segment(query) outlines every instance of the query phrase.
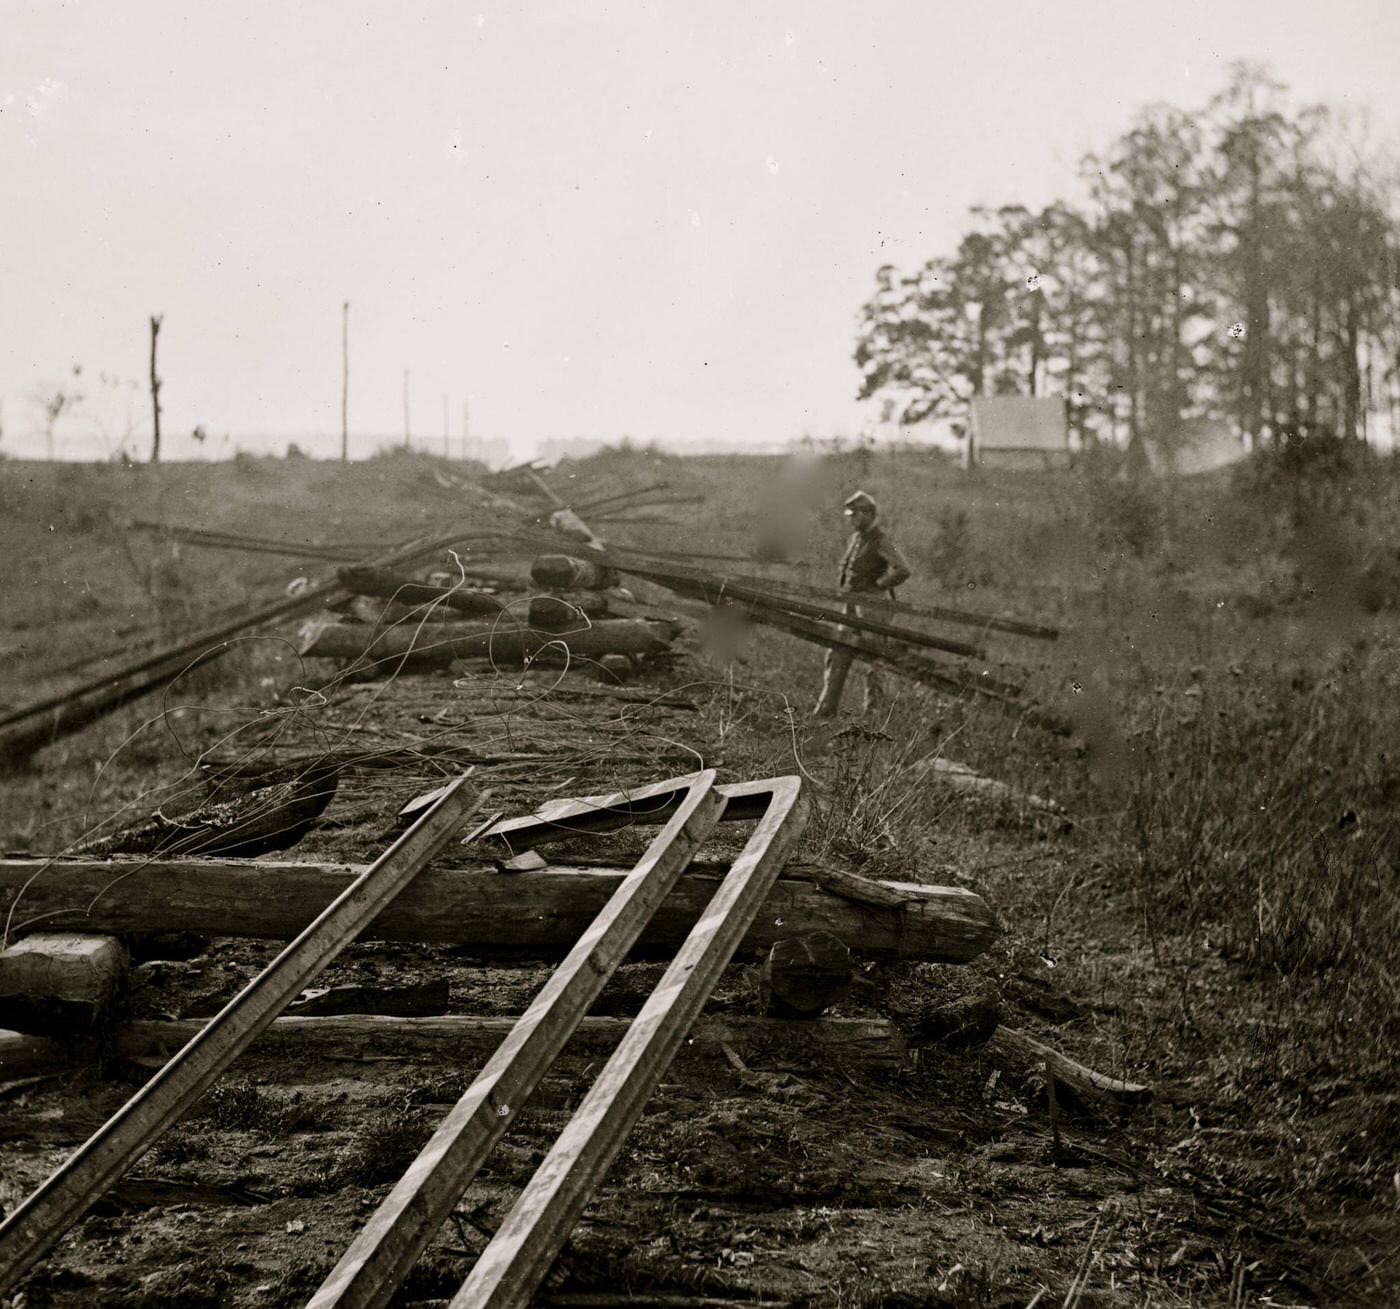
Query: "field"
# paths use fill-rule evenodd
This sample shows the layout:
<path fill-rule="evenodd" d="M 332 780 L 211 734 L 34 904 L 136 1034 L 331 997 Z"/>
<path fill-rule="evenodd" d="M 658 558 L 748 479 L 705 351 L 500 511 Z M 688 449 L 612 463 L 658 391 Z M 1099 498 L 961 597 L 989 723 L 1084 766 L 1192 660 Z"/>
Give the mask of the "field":
<path fill-rule="evenodd" d="M 1216 480 L 1143 485 L 1104 461 L 1061 474 L 966 473 L 924 453 L 685 459 L 621 449 L 560 472 L 633 484 L 663 479 L 706 498 L 663 523 L 609 528 L 610 537 L 664 549 L 744 555 L 777 545 L 800 563 L 768 569 L 824 584 L 841 548 L 840 500 L 858 485 L 873 493 L 916 571 L 901 597 L 1061 625 L 1058 643 L 995 637 L 996 655 L 1075 729 L 1064 739 L 977 701 L 955 701 L 889 678 L 889 711 L 862 718 L 858 673 L 835 726 L 806 721 L 821 675 L 820 653 L 769 631 L 706 634 L 671 678 L 702 702 L 696 737 L 727 778 L 801 771 L 817 798 L 803 853 L 837 857 L 871 875 L 968 886 L 988 899 L 1007 931 L 990 953 L 972 965 L 871 964 L 851 1010 L 909 1022 L 943 1001 L 983 994 L 1014 1024 L 1101 1071 L 1151 1084 L 1150 1105 L 1119 1111 L 1049 1108 L 1041 1079 L 1007 1077 L 984 1051 L 927 1046 L 913 1071 L 853 1077 L 838 1067 L 739 1070 L 722 1060 L 688 1062 L 634 1135 L 574 1247 L 563 1295 L 616 1286 L 818 1306 L 1241 1305 L 1400 1303 L 1400 883 L 1397 879 L 1400 695 L 1394 591 L 1400 476 L 1387 462 L 1283 458 Z M 389 542 L 481 514 L 432 479 L 433 461 L 395 454 L 344 467 L 297 458 L 158 468 L 0 463 L 2 702 L 15 706 L 100 668 L 89 656 L 200 626 L 204 616 L 275 596 L 305 568 L 292 560 L 178 547 L 122 523 L 143 518 L 309 541 Z M 302 1097 L 270 1058 L 212 1097 L 160 1149 L 161 1176 L 227 1176 L 276 1200 L 220 1217 L 212 1238 L 195 1210 L 92 1217 L 26 1292 L 25 1304 L 300 1304 L 336 1250 L 329 1203 L 351 1187 L 373 1197 L 421 1140 L 424 1107 L 446 1098 L 422 1069 L 404 1073 L 398 1099 L 369 1097 L 343 1067 Z M 53 851 L 312 679 L 284 635 L 250 640 L 224 659 L 46 751 L 0 790 L 0 848 Z M 0 1102 L 0 1137 L 44 1145 L 24 1166 L 54 1165 L 125 1092 L 97 1080 L 18 1089 Z M 950 789 L 924 763 L 955 759 L 1013 788 L 1001 798 Z M 437 1251 L 401 1303 L 449 1295 L 461 1267 Z M 750 969 L 735 969 L 716 1000 L 741 1012 L 756 990 Z M 457 965 L 421 950 L 407 965 L 416 976 Z M 369 953 L 344 966 L 357 976 L 390 966 Z M 508 1013 L 523 1001 L 500 976 L 495 1001 Z M 1026 793 L 1055 800 L 1053 814 L 1025 803 Z M 662 1223 L 647 1192 L 670 1195 Z M 131 1243 L 155 1230 L 163 1253 Z"/>

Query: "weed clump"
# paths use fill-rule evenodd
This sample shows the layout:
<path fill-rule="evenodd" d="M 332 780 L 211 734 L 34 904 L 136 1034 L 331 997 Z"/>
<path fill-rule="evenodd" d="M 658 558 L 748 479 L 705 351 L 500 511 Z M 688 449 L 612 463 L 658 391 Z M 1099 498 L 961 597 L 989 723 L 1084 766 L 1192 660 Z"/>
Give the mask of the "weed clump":
<path fill-rule="evenodd" d="M 396 1180 L 402 1175 L 417 1156 L 431 1132 L 420 1115 L 405 1102 L 373 1113 L 358 1125 L 349 1139 L 338 1152 L 331 1173 L 335 1183 L 341 1185 L 373 1186 Z"/>
<path fill-rule="evenodd" d="M 216 1086 L 206 1093 L 191 1112 L 188 1120 L 204 1123 L 216 1129 L 234 1131 L 256 1131 L 271 1135 L 311 1130 L 322 1125 L 320 1115 L 313 1106 L 297 1100 L 284 1100 L 245 1081 Z"/>

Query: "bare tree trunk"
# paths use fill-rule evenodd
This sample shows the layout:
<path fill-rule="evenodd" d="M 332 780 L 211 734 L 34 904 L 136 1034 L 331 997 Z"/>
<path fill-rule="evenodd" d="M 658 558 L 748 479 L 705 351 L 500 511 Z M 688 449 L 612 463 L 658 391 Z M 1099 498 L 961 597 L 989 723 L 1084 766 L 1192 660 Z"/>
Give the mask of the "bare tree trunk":
<path fill-rule="evenodd" d="M 1343 325 L 1342 376 L 1342 434 L 1345 438 L 1355 440 L 1361 436 L 1361 373 L 1358 355 L 1359 347 L 1359 328 L 1357 307 L 1354 295 L 1348 297 Z"/>
<path fill-rule="evenodd" d="M 350 305 L 348 301 L 343 303 L 342 324 L 342 401 L 341 409 L 342 427 L 342 439 L 341 456 L 342 462 L 348 461 L 348 321 Z"/>
<path fill-rule="evenodd" d="M 157 374 L 157 340 L 163 315 L 152 315 L 150 319 L 150 385 L 153 407 L 153 441 L 151 463 L 159 463 L 161 434 L 160 429 L 160 406 L 159 395 L 161 384 Z"/>

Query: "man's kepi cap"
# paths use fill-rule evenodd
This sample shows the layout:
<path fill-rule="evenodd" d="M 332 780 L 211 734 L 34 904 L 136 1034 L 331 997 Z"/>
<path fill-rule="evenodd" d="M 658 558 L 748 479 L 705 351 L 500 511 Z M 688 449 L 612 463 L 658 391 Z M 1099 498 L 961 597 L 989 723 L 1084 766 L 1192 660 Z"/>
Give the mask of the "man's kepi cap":
<path fill-rule="evenodd" d="M 844 501 L 844 508 L 848 510 L 857 509 L 868 509 L 873 511 L 877 509 L 876 501 L 867 493 L 862 490 L 858 490 Z"/>

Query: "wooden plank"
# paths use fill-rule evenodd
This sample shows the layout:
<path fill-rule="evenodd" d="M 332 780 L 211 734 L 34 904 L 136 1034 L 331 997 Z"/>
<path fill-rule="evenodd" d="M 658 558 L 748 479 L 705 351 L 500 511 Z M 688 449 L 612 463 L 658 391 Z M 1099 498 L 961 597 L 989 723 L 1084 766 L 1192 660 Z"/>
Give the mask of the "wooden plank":
<path fill-rule="evenodd" d="M 676 879 L 718 821 L 724 803 L 715 790 L 712 769 L 690 777 L 685 799 L 512 1029 L 403 1176 L 373 1214 L 309 1303 L 309 1309 L 378 1306 L 386 1303 L 482 1166 L 489 1152 L 533 1092 Z"/>
<path fill-rule="evenodd" d="M 804 827 L 808 810 L 798 777 L 774 779 L 771 805 L 708 906 L 578 1109 L 450 1302 L 452 1309 L 524 1309 L 543 1278 L 699 1013 Z"/>
<path fill-rule="evenodd" d="M 11 932 L 65 929 L 104 933 L 189 932 L 197 935 L 290 939 L 364 871 L 364 865 L 231 860 L 103 861 L 0 860 L 0 924 L 8 919 Z M 380 914 L 367 934 L 375 939 L 472 946 L 488 957 L 559 958 L 570 948 L 626 875 L 623 868 L 553 864 L 542 870 L 501 874 L 493 864 L 426 870 Z M 761 958 L 778 939 L 811 931 L 830 930 L 858 954 L 960 963 L 979 956 L 1001 933 L 995 916 L 980 896 L 964 888 L 886 881 L 876 883 L 896 904 L 864 904 L 823 890 L 807 865 L 794 864 L 772 890 L 739 949 L 744 958 Z M 697 861 L 680 880 L 641 937 L 634 955 L 670 956 L 711 896 L 724 866 Z"/>
<path fill-rule="evenodd" d="M 443 798 L 349 886 L 194 1038 L 0 1225 L 0 1294 L 11 1288 L 111 1184 L 163 1134 L 270 1023 L 342 951 L 451 839 L 477 805 L 477 794 L 464 774 Z"/>
<path fill-rule="evenodd" d="M 377 1014 L 280 1017 L 274 1021 L 253 1046 L 254 1054 L 269 1053 L 299 1058 L 328 1057 L 355 1059 L 383 1055 L 426 1056 L 436 1061 L 473 1061 L 493 1053 L 519 1020 L 515 1017 L 491 1015 L 443 1015 L 419 1017 L 393 1017 Z M 903 1061 L 907 1046 L 899 1030 L 887 1019 L 841 1018 L 798 1020 L 717 1014 L 698 1021 L 689 1038 L 698 1045 L 727 1044 L 739 1051 L 821 1053 L 851 1064 L 893 1066 Z M 134 1020 L 114 1032 L 113 1052 L 127 1058 L 165 1057 L 197 1035 L 207 1021 L 202 1019 Z M 564 1048 L 572 1054 L 612 1050 L 627 1032 L 630 1018 L 592 1016 L 582 1019 Z M 301 1062 L 288 1067 L 287 1076 L 296 1077 Z M 0 1069 L 4 1046 L 0 1043 Z"/>

